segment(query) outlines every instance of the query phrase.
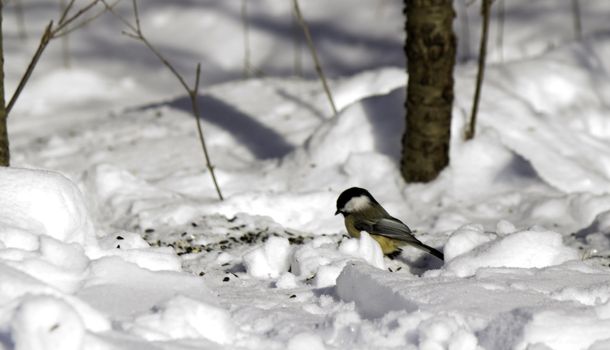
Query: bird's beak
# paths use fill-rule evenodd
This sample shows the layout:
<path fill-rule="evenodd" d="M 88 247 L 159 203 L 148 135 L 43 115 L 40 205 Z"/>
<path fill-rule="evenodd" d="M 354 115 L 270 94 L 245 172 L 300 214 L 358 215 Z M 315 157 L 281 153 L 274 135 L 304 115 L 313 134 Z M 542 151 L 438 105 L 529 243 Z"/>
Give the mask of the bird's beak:
<path fill-rule="evenodd" d="M 337 209 L 334 215 L 336 216 L 337 215 L 341 213 L 342 212 L 338 209 Z"/>

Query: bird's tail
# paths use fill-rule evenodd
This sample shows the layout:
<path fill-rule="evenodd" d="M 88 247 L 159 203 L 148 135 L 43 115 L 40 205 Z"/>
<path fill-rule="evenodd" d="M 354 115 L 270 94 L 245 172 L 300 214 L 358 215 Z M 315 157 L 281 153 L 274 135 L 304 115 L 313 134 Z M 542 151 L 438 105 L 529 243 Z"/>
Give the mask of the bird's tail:
<path fill-rule="evenodd" d="M 416 246 L 419 248 L 433 255 L 443 261 L 444 261 L 444 254 L 438 250 L 429 246 L 426 245 L 420 242 L 420 245 Z"/>

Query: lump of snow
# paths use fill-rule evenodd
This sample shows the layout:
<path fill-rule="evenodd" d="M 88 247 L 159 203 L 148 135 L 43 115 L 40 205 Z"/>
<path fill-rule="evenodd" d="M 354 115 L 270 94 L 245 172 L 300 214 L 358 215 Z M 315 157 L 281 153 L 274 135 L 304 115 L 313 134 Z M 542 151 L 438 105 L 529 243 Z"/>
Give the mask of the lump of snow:
<path fill-rule="evenodd" d="M 383 271 L 366 264 L 356 262 L 347 264 L 337 279 L 336 284 L 337 295 L 343 300 L 348 302 L 355 301 L 361 314 L 366 318 L 375 318 L 380 317 L 390 311 L 401 310 L 405 310 L 411 312 L 417 310 L 418 306 L 409 299 L 402 296 L 385 280 L 388 271 Z M 393 280 L 395 275 L 390 274 Z"/>
<path fill-rule="evenodd" d="M 567 261 L 579 258 L 577 251 L 564 245 L 560 234 L 552 231 L 521 231 L 495 240 L 479 246 L 469 252 L 456 257 L 446 265 L 446 270 L 451 272 L 458 276 L 463 277 L 474 275 L 479 268 L 492 267 L 535 268 L 540 268 L 560 264 Z"/>
<path fill-rule="evenodd" d="M 17 307 L 11 323 L 11 336 L 16 350 L 51 350 L 55 349 L 70 350 L 78 350 L 83 348 L 83 342 L 85 334 L 85 328 L 83 322 L 77 312 L 63 300 L 50 296 L 32 296 L 27 298 Z"/>
<path fill-rule="evenodd" d="M 83 244 L 85 243 L 94 244 L 95 240 L 93 227 L 81 194 L 76 185 L 61 174 L 49 171 L 2 167 L 0 171 L 0 236 L 4 235 L 7 230 L 13 232 L 17 231 L 26 232 L 36 235 L 48 235 L 62 242 Z"/>
<path fill-rule="evenodd" d="M 189 339 L 204 338 L 220 344 L 226 344 L 231 343 L 235 330 L 234 326 L 227 311 L 211 304 L 191 299 L 184 296 L 177 296 L 161 305 L 154 308 L 148 313 L 137 318 L 134 325 L 133 332 L 151 341 L 159 341 L 177 339 Z"/>
<path fill-rule="evenodd" d="M 310 242 L 301 246 L 295 250 L 292 260 L 291 267 L 292 272 L 297 276 L 308 279 L 312 277 L 312 283 L 315 288 L 322 288 L 335 285 L 337 278 L 341 273 L 346 263 L 354 258 L 365 261 L 375 267 L 381 269 L 385 269 L 385 264 L 383 258 L 383 254 L 378 243 L 371 238 L 366 232 L 362 232 L 361 237 L 357 239 L 348 239 L 343 241 L 337 250 L 335 241 L 327 237 L 318 237 Z"/>
<path fill-rule="evenodd" d="M 262 245 L 244 254 L 243 259 L 247 272 L 252 276 L 258 278 L 276 278 L 282 273 L 287 271 L 290 264 L 289 259 L 291 250 L 289 241 L 285 238 L 272 236 Z"/>
<path fill-rule="evenodd" d="M 452 234 L 445 245 L 443 251 L 444 249 L 445 260 L 449 261 L 458 256 L 466 253 L 479 246 L 494 239 L 495 235 L 484 232 L 483 226 L 478 224 L 468 224 L 461 227 Z"/>
<path fill-rule="evenodd" d="M 600 319 L 593 313 L 588 310 L 567 310 L 551 310 L 539 312 L 534 315 L 529 323 L 524 326 L 522 333 L 522 341 L 515 346 L 515 349 L 524 349 L 529 348 L 527 344 L 545 344 L 549 349 L 562 350 L 587 349 L 597 341 L 609 339 L 608 329 L 610 329 L 610 320 L 606 319 Z"/>
<path fill-rule="evenodd" d="M 279 277 L 275 284 L 277 288 L 284 289 L 292 289 L 297 287 L 298 283 L 295 275 L 289 272 L 286 272 L 279 276 Z"/>
<path fill-rule="evenodd" d="M 310 333 L 299 333 L 291 338 L 288 343 L 287 348 L 289 350 L 322 350 L 326 349 L 325 345 L 319 335 L 314 334 Z"/>
<path fill-rule="evenodd" d="M 31 253 L 13 261 L 8 261 L 7 264 L 12 266 L 17 269 L 66 293 L 73 293 L 80 287 L 83 279 L 87 273 L 89 261 L 81 246 L 76 244 L 68 244 L 47 236 L 39 236 L 39 251 Z"/>
<path fill-rule="evenodd" d="M 152 271 L 141 268 L 118 257 L 106 256 L 91 262 L 90 267 L 90 274 L 84 282 L 84 287 L 76 293 L 78 297 L 97 309 L 103 310 L 108 314 L 118 318 L 122 318 L 139 314 L 166 300 L 178 295 L 183 295 L 195 300 L 210 303 L 216 303 L 216 298 L 200 278 L 188 274 L 169 271 Z"/>
<path fill-rule="evenodd" d="M 99 240 L 99 249 L 90 249 L 88 252 L 89 256 L 94 259 L 104 256 L 118 256 L 128 262 L 138 265 L 139 267 L 154 271 L 182 271 L 182 267 L 180 259 L 176 254 L 173 248 L 169 247 L 150 247 L 148 243 L 138 234 L 122 231 L 106 236 Z"/>
<path fill-rule="evenodd" d="M 339 247 L 339 251 L 345 254 L 359 258 L 380 269 L 385 269 L 385 264 L 383 258 L 383 253 L 379 245 L 367 232 L 363 231 L 359 239 L 352 239 L 344 240 Z"/>
<path fill-rule="evenodd" d="M 418 327 L 419 333 L 419 348 L 425 350 L 440 349 L 463 350 L 476 350 L 478 343 L 477 339 L 473 333 L 467 331 L 464 326 L 465 322 L 458 316 L 441 315 L 429 319 L 422 322 Z"/>

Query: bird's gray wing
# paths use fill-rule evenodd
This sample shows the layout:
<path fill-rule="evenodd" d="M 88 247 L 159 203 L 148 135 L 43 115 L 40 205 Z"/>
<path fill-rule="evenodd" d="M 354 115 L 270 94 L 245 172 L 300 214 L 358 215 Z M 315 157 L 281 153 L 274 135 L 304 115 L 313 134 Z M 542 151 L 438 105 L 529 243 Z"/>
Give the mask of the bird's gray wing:
<path fill-rule="evenodd" d="M 370 232 L 370 234 L 383 236 L 395 240 L 401 241 L 428 252 L 444 261 L 444 257 L 443 253 L 434 248 L 420 242 L 417 238 L 415 238 L 408 226 L 401 222 L 399 219 L 391 218 L 384 218 L 376 220 L 364 220 L 354 225 L 358 230 Z"/>
<path fill-rule="evenodd" d="M 393 218 L 381 218 L 383 219 L 362 221 L 355 225 L 358 230 L 365 231 L 370 233 L 413 244 L 421 244 L 421 242 L 414 237 L 409 227 L 397 219 Z"/>

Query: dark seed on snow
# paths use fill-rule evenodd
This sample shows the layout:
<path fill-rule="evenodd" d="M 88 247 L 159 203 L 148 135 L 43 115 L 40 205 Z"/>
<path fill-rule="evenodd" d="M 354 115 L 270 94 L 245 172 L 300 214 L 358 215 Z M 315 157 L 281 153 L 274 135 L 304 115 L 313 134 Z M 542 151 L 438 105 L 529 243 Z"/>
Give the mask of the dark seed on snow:
<path fill-rule="evenodd" d="M 218 243 L 222 245 L 229 243 L 228 242 L 228 240 L 223 240 Z"/>
<path fill-rule="evenodd" d="M 225 263 L 220 266 L 226 267 L 224 266 L 228 266 L 231 264 L 229 263 Z"/>
<path fill-rule="evenodd" d="M 184 232 L 180 235 L 183 237 L 187 235 L 187 232 Z"/>
<path fill-rule="evenodd" d="M 203 276 L 206 274 L 204 272 L 200 272 L 199 275 L 199 276 Z"/>
<path fill-rule="evenodd" d="M 293 299 L 291 298 L 296 298 L 296 295 L 292 294 L 294 295 L 290 295 L 289 299 L 290 298 Z"/>
<path fill-rule="evenodd" d="M 191 226 L 195 227 L 199 227 L 198 226 L 194 221 L 193 223 L 192 221 Z"/>
<path fill-rule="evenodd" d="M 145 229 L 145 233 L 150 233 L 155 232 L 155 230 L 151 228 L 147 228 L 149 229 Z"/>
<path fill-rule="evenodd" d="M 399 266 L 396 270 L 397 271 L 399 271 L 403 268 Z"/>
<path fill-rule="evenodd" d="M 119 249 L 121 248 L 120 245 L 117 245 L 116 248 Z"/>
<path fill-rule="evenodd" d="M 121 236 L 117 236 L 116 239 L 118 240 L 122 240 L 125 239 Z"/>
<path fill-rule="evenodd" d="M 234 277 L 239 278 L 239 276 L 232 272 L 231 273 Z"/>
<path fill-rule="evenodd" d="M 224 279 L 223 277 L 223 282 L 227 282 L 231 279 L 229 277 L 225 277 Z"/>

